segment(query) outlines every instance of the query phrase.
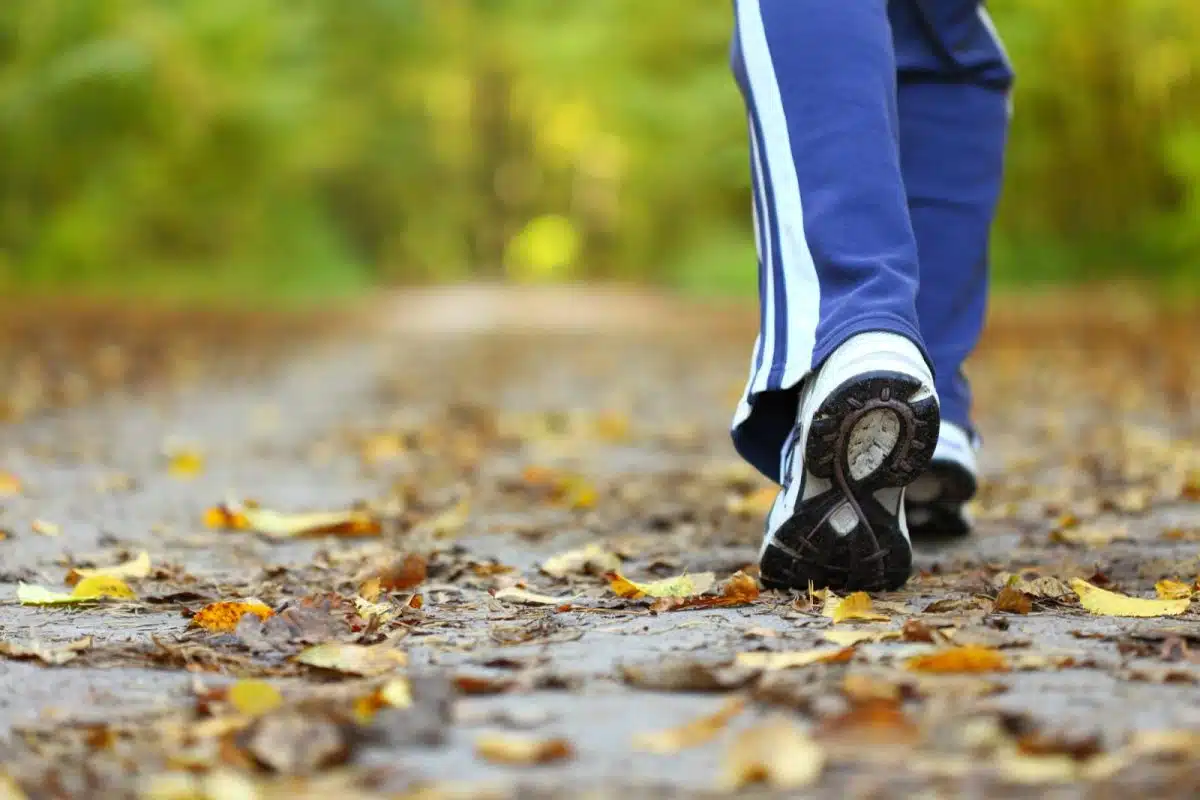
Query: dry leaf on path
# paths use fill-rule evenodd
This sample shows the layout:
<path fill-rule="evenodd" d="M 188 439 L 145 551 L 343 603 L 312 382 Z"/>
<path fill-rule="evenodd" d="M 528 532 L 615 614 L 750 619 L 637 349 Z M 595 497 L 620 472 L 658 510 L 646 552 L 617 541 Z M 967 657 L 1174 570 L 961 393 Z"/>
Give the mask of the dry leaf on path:
<path fill-rule="evenodd" d="M 735 660 L 737 666 L 762 669 L 770 671 L 808 666 L 820 663 L 838 663 L 848 661 L 854 656 L 855 647 L 844 648 L 827 648 L 802 651 L 780 652 L 746 652 L 738 653 Z"/>
<path fill-rule="evenodd" d="M 826 597 L 822 613 L 836 624 L 844 621 L 851 620 L 883 622 L 890 621 L 889 617 L 871 611 L 872 603 L 870 596 L 864 592 L 855 592 L 842 599 L 831 592 Z"/>
<path fill-rule="evenodd" d="M 678 727 L 660 731 L 638 733 L 633 738 L 633 745 L 636 749 L 659 754 L 670 754 L 701 745 L 715 738 L 746 706 L 746 698 L 734 696 L 713 713 L 697 718 Z"/>
<path fill-rule="evenodd" d="M 135 599 L 135 593 L 120 579 L 102 575 L 82 579 L 70 593 L 55 592 L 40 586 L 20 583 L 17 592 L 18 602 L 28 605 L 70 604 L 96 601 L 102 599 Z"/>
<path fill-rule="evenodd" d="M 369 677 L 385 674 L 407 664 L 407 654 L 403 651 L 395 648 L 391 642 L 384 642 L 377 645 L 361 645 L 342 643 L 329 643 L 317 645 L 307 648 L 295 656 L 293 660 L 306 665 L 338 672 Z"/>
<path fill-rule="evenodd" d="M 1190 599 L 1197 591 L 1196 586 L 1169 579 L 1165 579 L 1158 581 L 1155 585 L 1156 593 L 1158 598 L 1164 600 L 1175 600 Z"/>
<path fill-rule="evenodd" d="M 23 488 L 21 482 L 14 474 L 4 471 L 0 471 L 0 497 L 7 496 L 14 496 L 21 493 Z"/>
<path fill-rule="evenodd" d="M 64 577 L 67 585 L 74 586 L 82 580 L 90 577 L 103 576 L 120 579 L 138 579 L 147 577 L 151 570 L 151 564 L 148 552 L 143 551 L 133 559 L 124 563 L 108 567 L 92 568 L 74 568 Z"/>
<path fill-rule="evenodd" d="M 712 588 L 715 582 L 715 574 L 711 572 L 692 574 L 685 574 L 670 578 L 646 583 L 639 583 L 631 581 L 615 571 L 606 574 L 613 592 L 623 598 L 630 599 L 673 597 L 691 597 L 702 594 Z"/>
<path fill-rule="evenodd" d="M 31 530 L 37 534 L 49 537 L 56 537 L 60 535 L 60 529 L 58 525 L 48 521 L 40 519 L 35 519 L 31 524 Z"/>
<path fill-rule="evenodd" d="M 367 512 L 359 510 L 295 513 L 285 513 L 259 508 L 245 508 L 242 513 L 249 530 L 269 537 L 282 538 L 315 535 L 374 536 L 381 534 L 380 521 Z"/>
<path fill-rule="evenodd" d="M 828 630 L 823 633 L 823 639 L 841 647 L 851 647 L 863 643 L 875 643 L 888 640 L 897 640 L 901 638 L 902 632 L 893 630 L 882 631 L 860 630 Z"/>
<path fill-rule="evenodd" d="M 663 661 L 634 665 L 622 665 L 619 672 L 626 683 L 638 688 L 659 691 L 704 692 L 726 691 L 743 687 L 758 675 L 756 670 L 723 662 L 667 659 Z"/>
<path fill-rule="evenodd" d="M 1040 576 L 1033 578 L 1026 578 L 1021 575 L 1005 572 L 1001 572 L 994 577 L 992 583 L 998 588 L 1011 588 L 1035 598 L 1051 600 L 1069 596 L 1073 593 L 1070 586 L 1064 581 L 1056 577 L 1050 576 Z"/>
<path fill-rule="evenodd" d="M 556 606 L 569 604 L 573 598 L 560 598 L 534 593 L 518 587 L 508 587 L 496 592 L 493 596 L 498 600 L 505 600 L 518 603 L 532 605 L 552 605 Z"/>
<path fill-rule="evenodd" d="M 229 686 L 227 693 L 227 698 L 231 705 L 240 713 L 247 716 L 258 716 L 278 708 L 283 702 L 282 694 L 274 685 L 264 680 L 252 679 L 242 679 Z"/>
<path fill-rule="evenodd" d="M 427 579 L 428 563 L 426 557 L 417 553 L 410 553 L 405 555 L 403 559 L 382 570 L 375 576 L 379 581 L 379 588 L 385 591 L 408 591 L 415 588 Z"/>
<path fill-rule="evenodd" d="M 852 708 L 842 715 L 825 720 L 816 736 L 821 741 L 833 740 L 852 743 L 856 746 L 865 745 L 897 744 L 914 745 L 919 741 L 920 731 L 917 725 L 905 715 L 899 701 L 897 697 L 872 697 L 858 700 Z"/>
<path fill-rule="evenodd" d="M 245 530 L 249 528 L 249 524 L 244 515 L 244 506 L 237 503 L 223 503 L 216 506 L 208 508 L 203 515 L 203 520 L 206 527 L 215 530 Z M 246 505 L 252 505 L 249 501 Z"/>
<path fill-rule="evenodd" d="M 88 636 L 75 641 L 62 644 L 42 644 L 35 641 L 28 644 L 19 644 L 15 642 L 0 642 L 0 656 L 18 660 L 35 659 L 49 665 L 62 665 L 76 658 L 79 654 L 92 646 L 92 637 Z"/>
<path fill-rule="evenodd" d="M 674 611 L 690 609 L 705 609 L 746 605 L 752 603 L 758 599 L 760 591 L 757 579 L 740 571 L 733 575 L 723 588 L 721 594 L 716 596 L 682 598 L 676 597 L 658 598 L 651 606 L 651 611 Z"/>
<path fill-rule="evenodd" d="M 1000 671 L 1007 671 L 1009 667 L 1008 661 L 1003 654 L 992 648 L 971 645 L 949 648 L 930 653 L 915 656 L 907 660 L 905 665 L 910 671 L 936 673 L 974 673 Z"/>
<path fill-rule="evenodd" d="M 205 459 L 203 454 L 197 450 L 181 448 L 168 454 L 167 471 L 169 475 L 176 478 L 187 479 L 195 477 L 204 471 L 205 465 Z"/>
<path fill-rule="evenodd" d="M 1032 602 L 1029 596 L 1022 592 L 1015 589 L 1006 587 L 999 592 L 993 603 L 993 611 L 1020 614 L 1029 614 L 1032 610 Z"/>
<path fill-rule="evenodd" d="M 618 556 L 595 543 L 591 543 L 584 547 L 560 553 L 546 560 L 540 567 L 541 572 L 556 578 L 563 578 L 569 575 L 586 574 L 594 574 L 601 575 L 619 570 L 621 562 Z"/>
<path fill-rule="evenodd" d="M 1094 614 L 1104 616 L 1129 617 L 1154 617 L 1180 615 L 1188 610 L 1191 601 L 1187 598 L 1166 600 L 1131 597 L 1099 588 L 1081 579 L 1076 578 L 1071 581 L 1071 586 L 1079 597 L 1080 603 L 1085 609 Z"/>
<path fill-rule="evenodd" d="M 779 789 L 793 789 L 810 785 L 819 778 L 824 767 L 825 757 L 821 748 L 795 724 L 783 717 L 778 717 L 740 733 L 724 757 L 720 782 L 722 789 L 729 791 L 760 783 Z"/>
<path fill-rule="evenodd" d="M 256 600 L 246 601 L 229 601 L 212 603 L 204 607 L 193 616 L 190 622 L 190 627 L 197 627 L 212 632 L 234 632 L 243 616 L 251 613 L 263 621 L 274 614 L 271 608 Z"/>
<path fill-rule="evenodd" d="M 543 764 L 571 759 L 574 755 L 574 749 L 568 741 L 562 738 L 538 739 L 497 734 L 481 736 L 476 742 L 476 752 L 479 757 L 491 762 L 516 766 L 534 765 Z"/>
<path fill-rule="evenodd" d="M 470 515 L 470 503 L 468 498 L 463 498 L 453 506 L 423 521 L 413 532 L 417 535 L 426 535 L 435 538 L 451 538 L 458 535 L 468 522 Z"/>

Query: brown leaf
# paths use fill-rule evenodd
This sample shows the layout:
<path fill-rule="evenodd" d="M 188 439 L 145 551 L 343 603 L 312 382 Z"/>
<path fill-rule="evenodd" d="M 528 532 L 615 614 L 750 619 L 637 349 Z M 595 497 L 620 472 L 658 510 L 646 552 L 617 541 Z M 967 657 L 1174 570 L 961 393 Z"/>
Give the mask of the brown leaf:
<path fill-rule="evenodd" d="M 1017 590 L 1006 587 L 1000 591 L 993 603 L 993 611 L 1020 614 L 1029 614 L 1032 610 L 1032 602 L 1029 596 Z"/>
<path fill-rule="evenodd" d="M 965 646 L 948 648 L 935 652 L 911 657 L 906 663 L 906 667 L 911 671 L 937 673 L 969 673 L 1006 671 L 1010 668 L 1007 659 L 998 651 L 990 648 L 977 646 Z"/>
<path fill-rule="evenodd" d="M 825 757 L 821 748 L 798 727 L 786 718 L 778 717 L 740 733 L 724 758 L 720 783 L 722 789 L 729 791 L 760 783 L 779 789 L 795 789 L 810 785 L 819 778 L 824 767 Z"/>
<path fill-rule="evenodd" d="M 267 715 L 259 720 L 245 735 L 245 747 L 259 764 L 281 774 L 309 774 L 321 769 L 345 762 L 349 754 L 346 727 L 325 717 L 306 713 L 293 712 Z"/>
<path fill-rule="evenodd" d="M 704 692 L 726 691 L 743 687 L 756 675 L 756 670 L 722 663 L 687 660 L 669 660 L 639 665 L 624 665 L 620 667 L 621 674 L 626 683 L 638 688 L 659 691 Z"/>
<path fill-rule="evenodd" d="M 427 574 L 427 559 L 422 555 L 415 553 L 408 553 L 404 558 L 381 571 L 377 576 L 380 582 L 380 587 L 385 591 L 408 591 L 418 586 L 426 580 Z"/>
<path fill-rule="evenodd" d="M 746 699 L 742 697 L 734 697 L 724 703 L 721 707 L 711 714 L 697 718 L 679 727 L 655 732 L 645 732 L 637 734 L 633 737 L 633 746 L 637 749 L 660 754 L 669 754 L 700 745 L 712 740 L 728 725 L 730 721 L 745 709 Z"/>
<path fill-rule="evenodd" d="M 935 631 L 923 622 L 917 619 L 908 619 L 902 627 L 901 634 L 902 639 L 907 642 L 916 642 L 935 643 Z"/>
<path fill-rule="evenodd" d="M 919 739 L 919 728 L 904 713 L 897 699 L 881 698 L 870 698 L 857 702 L 848 712 L 823 722 L 816 736 L 820 741 L 833 740 L 853 742 L 857 745 L 901 744 L 914 745 Z"/>
<path fill-rule="evenodd" d="M 677 597 L 662 597 L 651 604 L 651 610 L 660 612 L 690 609 L 705 609 L 721 607 L 731 607 L 751 604 L 759 597 L 760 591 L 757 580 L 743 572 L 739 571 L 733 575 L 723 588 L 720 596 L 683 598 Z"/>
<path fill-rule="evenodd" d="M 88 636 L 75 641 L 57 645 L 42 644 L 37 642 L 33 642 L 29 644 L 20 644 L 9 641 L 0 641 L 0 656 L 17 660 L 36 659 L 48 665 L 59 665 L 64 664 L 76 658 L 80 653 L 89 649 L 92 645 L 92 637 Z"/>
<path fill-rule="evenodd" d="M 851 660 L 855 652 L 854 646 L 844 648 L 825 648 L 812 650 L 788 652 L 743 652 L 737 654 L 735 662 L 737 666 L 767 670 L 769 671 L 808 666 L 816 664 L 839 663 Z"/>
<path fill-rule="evenodd" d="M 476 752 L 479 757 L 491 762 L 516 766 L 537 765 L 572 759 L 574 755 L 574 749 L 568 741 L 562 738 L 538 739 L 495 734 L 480 737 L 476 742 Z"/>

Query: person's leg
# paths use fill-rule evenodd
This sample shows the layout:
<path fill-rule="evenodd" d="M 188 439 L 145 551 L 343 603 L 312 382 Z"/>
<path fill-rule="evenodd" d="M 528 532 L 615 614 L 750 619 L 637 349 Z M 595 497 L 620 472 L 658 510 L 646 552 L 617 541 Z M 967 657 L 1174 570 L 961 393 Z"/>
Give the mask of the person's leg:
<path fill-rule="evenodd" d="M 917 250 L 901 178 L 896 100 L 896 70 L 885 0 L 834 2 L 823 0 L 735 0 L 736 20 L 732 64 L 748 110 L 755 218 L 760 270 L 761 328 L 754 350 L 746 392 L 734 419 L 733 434 L 737 451 L 767 476 L 779 482 L 783 444 L 796 423 L 799 384 L 844 341 L 863 331 L 891 331 L 921 345 L 916 309 L 918 281 Z"/>
<path fill-rule="evenodd" d="M 898 56 L 898 99 L 902 172 L 918 247 L 921 281 L 917 299 L 918 321 L 934 367 L 942 417 L 941 434 L 929 472 L 911 486 L 907 495 L 908 523 L 914 538 L 963 535 L 970 530 L 963 506 L 976 492 L 975 446 L 978 438 L 971 419 L 971 393 L 962 365 L 976 345 L 983 326 L 987 294 L 989 236 L 1002 181 L 1012 70 L 984 10 L 973 0 L 943 0 L 934 7 L 917 0 L 892 0 L 890 11 Z"/>
<path fill-rule="evenodd" d="M 938 405 L 928 359 L 921 347 L 916 312 L 918 281 L 917 250 L 900 171 L 895 62 L 885 0 L 735 0 L 737 27 L 732 64 L 748 108 L 762 319 L 746 393 L 734 417 L 733 437 L 740 454 L 782 487 L 769 514 L 760 559 L 760 577 L 766 586 L 802 589 L 812 584 L 840 589 L 898 588 L 909 576 L 912 557 L 902 507 L 904 488 L 928 465 L 938 437 Z"/>
<path fill-rule="evenodd" d="M 952 9 L 956 4 L 967 11 L 959 15 L 964 31 L 939 29 L 939 19 L 928 19 L 928 29 L 911 29 L 897 18 L 904 18 L 904 6 L 920 15 L 922 6 L 913 0 L 893 0 L 891 11 L 897 36 L 896 49 L 902 54 L 898 85 L 901 166 L 920 262 L 920 287 L 916 301 L 921 332 L 934 367 L 943 420 L 975 436 L 970 416 L 970 389 L 961 367 L 977 342 L 984 322 L 987 291 L 989 235 L 1001 186 L 1008 117 L 1008 90 L 1012 75 L 997 42 L 990 61 L 984 51 L 991 34 L 975 0 L 950 0 L 939 7 Z M 978 43 L 969 53 L 975 56 L 969 69 L 947 58 L 942 41 L 972 41 L 971 32 Z"/>

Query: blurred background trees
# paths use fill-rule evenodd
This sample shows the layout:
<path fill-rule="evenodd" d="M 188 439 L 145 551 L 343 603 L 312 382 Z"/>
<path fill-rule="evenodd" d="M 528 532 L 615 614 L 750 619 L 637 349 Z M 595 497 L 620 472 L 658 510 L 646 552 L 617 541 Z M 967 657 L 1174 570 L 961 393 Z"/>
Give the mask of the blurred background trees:
<path fill-rule="evenodd" d="M 381 281 L 443 280 L 479 275 L 526 279 L 647 279 L 703 292 L 752 292 L 754 285 L 743 111 L 728 70 L 729 2 L 524 0 L 5 0 L 0 6 L 0 287 L 167 291 L 193 295 L 329 295 Z M 1019 71 L 1008 183 L 996 245 L 997 276 L 1011 284 L 1134 276 L 1172 287 L 1200 284 L 1200 5 L 1191 0 L 993 0 L 991 9 Z"/>

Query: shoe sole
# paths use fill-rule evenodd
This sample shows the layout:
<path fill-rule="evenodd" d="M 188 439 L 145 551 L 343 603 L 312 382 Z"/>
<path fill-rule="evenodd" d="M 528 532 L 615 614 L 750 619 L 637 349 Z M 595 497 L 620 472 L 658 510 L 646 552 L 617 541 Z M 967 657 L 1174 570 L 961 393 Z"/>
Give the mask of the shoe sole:
<path fill-rule="evenodd" d="M 909 534 L 914 541 L 933 541 L 959 539 L 968 535 L 972 528 L 963 516 L 962 507 L 974 497 L 978 487 L 976 478 L 967 470 L 953 461 L 941 461 L 930 464 L 929 471 L 941 487 L 936 499 L 920 502 L 909 503 Z M 913 521 L 913 513 L 919 510 L 927 515 L 927 519 L 919 524 Z"/>
<path fill-rule="evenodd" d="M 828 491 L 799 502 L 792 516 L 781 525 L 764 547 L 760 565 L 762 582 L 770 588 L 801 589 L 809 587 L 871 591 L 899 589 L 911 575 L 912 551 L 897 514 L 893 514 L 873 495 L 881 489 L 906 487 L 929 466 L 939 431 L 939 407 L 932 389 L 912 375 L 890 371 L 862 373 L 847 380 L 828 395 L 814 414 L 804 449 L 805 471 L 833 483 Z"/>

